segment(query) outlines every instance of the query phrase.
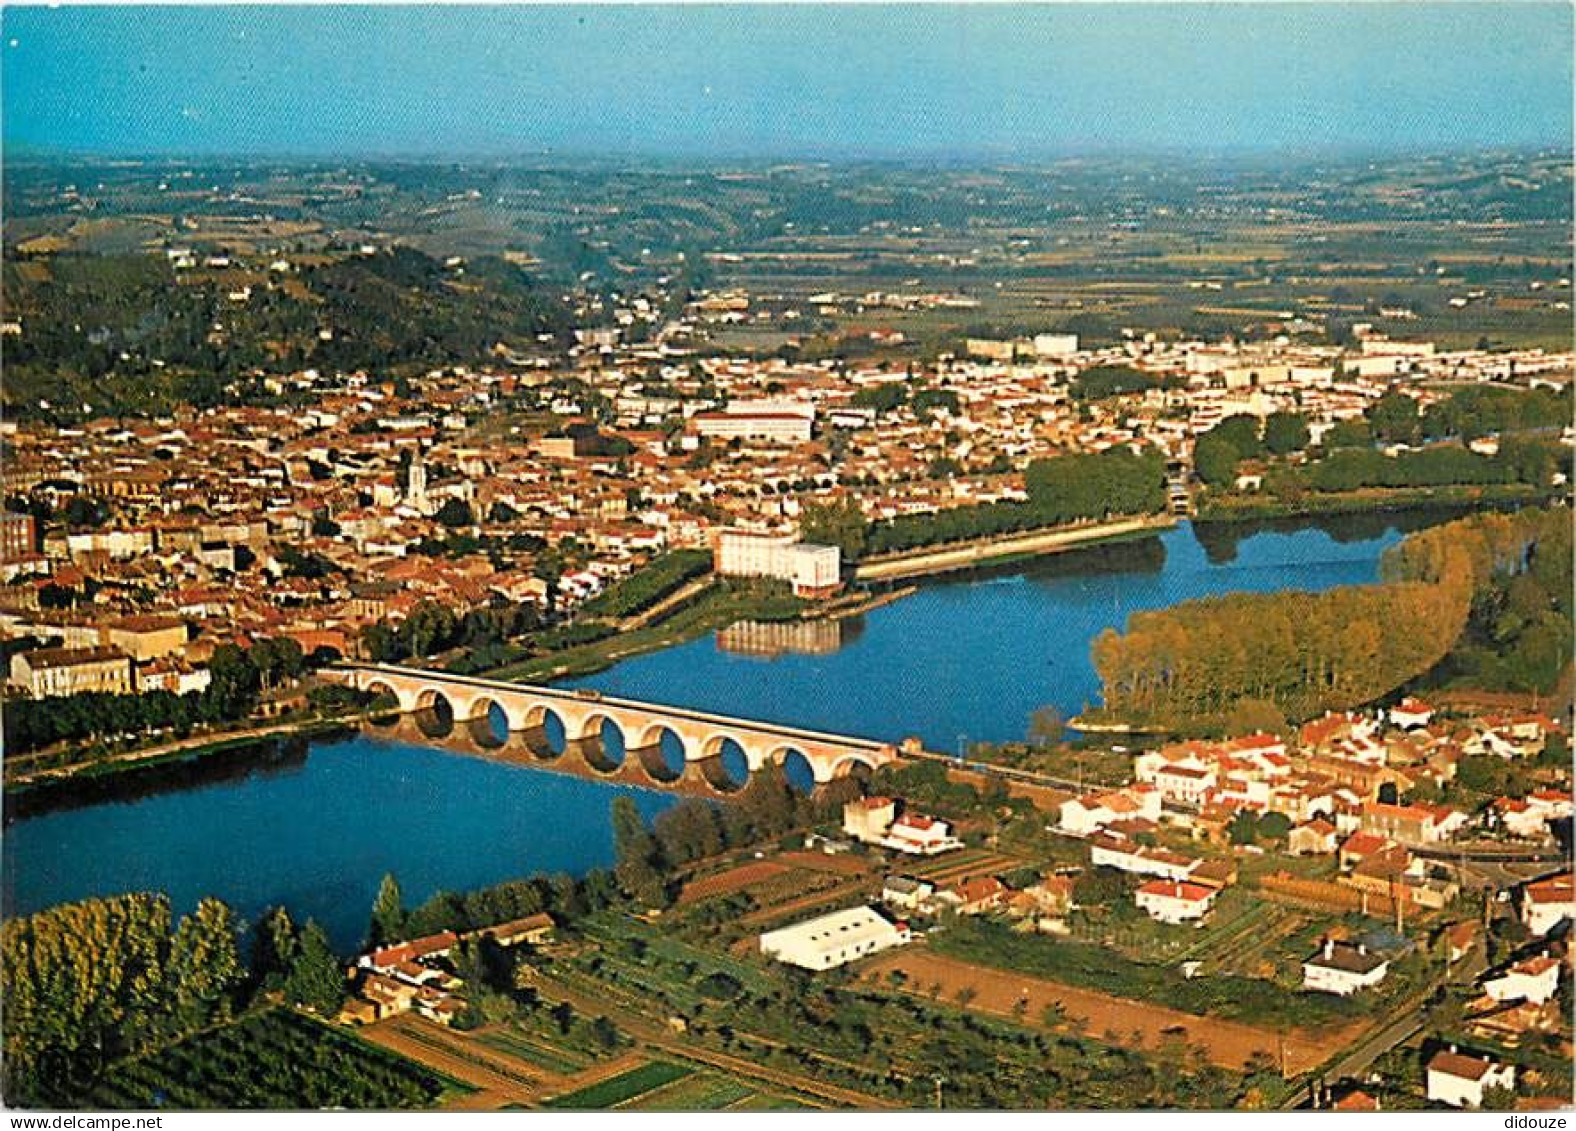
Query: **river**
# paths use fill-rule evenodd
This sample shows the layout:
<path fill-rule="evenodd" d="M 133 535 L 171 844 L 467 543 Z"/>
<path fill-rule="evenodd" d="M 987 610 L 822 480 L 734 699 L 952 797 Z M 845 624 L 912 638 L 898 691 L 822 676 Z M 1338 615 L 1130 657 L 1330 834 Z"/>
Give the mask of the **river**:
<path fill-rule="evenodd" d="M 91 895 L 142 889 L 167 891 L 180 912 L 204 894 L 219 895 L 249 919 L 277 902 L 322 923 L 343 950 L 359 944 L 380 877 L 393 870 L 412 904 L 441 889 L 466 890 L 537 872 L 582 873 L 612 861 L 610 798 L 626 791 L 649 818 L 673 802 L 670 795 L 357 735 L 151 784 L 132 776 L 92 803 L 19 812 L 6 829 L 0 871 L 0 903 L 8 916 Z M 918 734 L 931 749 L 952 750 L 961 742 L 1020 739 L 1034 709 L 1051 703 L 1069 717 L 1099 695 L 1088 642 L 1135 611 L 1236 590 L 1318 589 L 1377 580 L 1380 554 L 1409 530 L 1442 516 L 1414 515 L 1175 530 L 1158 536 L 930 582 L 912 595 L 848 621 L 818 625 L 746 626 L 624 662 L 573 684 L 625 696 L 887 740 Z"/>

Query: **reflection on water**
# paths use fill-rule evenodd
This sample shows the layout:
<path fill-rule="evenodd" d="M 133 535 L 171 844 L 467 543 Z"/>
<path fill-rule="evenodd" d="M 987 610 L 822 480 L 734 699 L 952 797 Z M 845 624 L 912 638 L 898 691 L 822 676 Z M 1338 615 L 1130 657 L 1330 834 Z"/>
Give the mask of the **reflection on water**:
<path fill-rule="evenodd" d="M 1429 517 L 1392 514 L 1321 523 L 1270 524 L 1232 534 L 1229 544 L 1212 527 L 1209 544 L 1189 524 L 1152 536 L 950 575 L 922 585 L 916 593 L 865 613 L 859 634 L 845 634 L 836 650 L 783 648 L 767 666 L 736 644 L 760 637 L 725 633 L 620 662 L 602 672 L 565 681 L 565 686 L 595 688 L 603 693 L 889 741 L 916 734 L 933 750 L 955 750 L 961 741 L 1019 741 L 1034 710 L 1052 704 L 1067 718 L 1099 701 L 1099 682 L 1090 660 L 1090 643 L 1102 630 L 1122 627 L 1131 613 L 1231 591 L 1316 590 L 1377 581 L 1381 553 L 1400 539 L 1402 526 L 1427 525 Z"/>
<path fill-rule="evenodd" d="M 410 904 L 441 890 L 464 891 L 540 872 L 577 874 L 612 864 L 611 805 L 614 796 L 630 796 L 648 820 L 674 803 L 676 795 L 401 742 L 358 736 L 321 744 L 281 743 L 275 753 L 251 751 L 242 763 L 194 762 L 181 780 L 120 774 L 96 802 L 35 809 L 7 829 L 0 867 L 0 907 L 7 915 L 24 914 L 64 901 L 136 890 L 167 891 L 179 913 L 207 894 L 218 895 L 247 920 L 282 902 L 299 918 L 314 917 L 346 953 L 361 943 L 373 897 L 384 872 L 396 872 Z"/>
<path fill-rule="evenodd" d="M 297 735 L 239 743 L 204 755 L 58 783 L 46 783 L 4 795 L 4 820 L 7 825 L 39 814 L 88 807 L 105 802 L 133 802 L 158 795 L 202 786 L 241 783 L 251 779 L 265 779 L 299 772 L 306 763 L 309 741 Z M 337 730 L 324 737 L 348 736 L 352 731 Z"/>
<path fill-rule="evenodd" d="M 1350 544 L 1382 538 L 1389 530 L 1406 534 L 1456 518 L 1477 508 L 1461 506 L 1436 505 L 1424 507 L 1411 507 L 1390 511 L 1375 510 L 1322 517 L 1316 526 L 1338 544 Z M 1308 528 L 1313 521 L 1306 517 L 1282 517 L 1220 522 L 1194 522 L 1192 531 L 1212 564 L 1229 564 L 1237 558 L 1241 541 L 1258 535 L 1272 533 L 1289 533 Z"/>
<path fill-rule="evenodd" d="M 763 658 L 772 658 L 789 653 L 803 655 L 824 655 L 836 652 L 843 646 L 845 620 L 826 619 L 773 622 L 739 621 L 716 632 L 716 644 L 719 649 L 730 654 Z"/>

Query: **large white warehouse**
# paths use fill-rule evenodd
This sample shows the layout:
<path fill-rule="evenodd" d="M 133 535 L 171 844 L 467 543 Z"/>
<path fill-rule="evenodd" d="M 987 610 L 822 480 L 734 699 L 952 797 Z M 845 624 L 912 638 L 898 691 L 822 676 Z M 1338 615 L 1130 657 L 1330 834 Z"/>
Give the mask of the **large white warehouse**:
<path fill-rule="evenodd" d="M 866 905 L 832 913 L 760 935 L 760 946 L 763 954 L 778 961 L 812 970 L 827 970 L 880 951 L 907 943 L 911 936 L 906 925 L 895 924 Z"/>

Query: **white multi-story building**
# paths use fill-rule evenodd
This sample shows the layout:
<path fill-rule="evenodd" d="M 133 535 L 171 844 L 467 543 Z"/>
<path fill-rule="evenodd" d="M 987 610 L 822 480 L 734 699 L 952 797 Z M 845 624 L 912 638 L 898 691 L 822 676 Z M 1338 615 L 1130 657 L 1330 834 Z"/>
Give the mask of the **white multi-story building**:
<path fill-rule="evenodd" d="M 773 578 L 789 582 L 798 596 L 835 592 L 841 582 L 840 548 L 799 542 L 790 536 L 772 536 L 734 530 L 723 530 L 716 538 L 713 566 L 723 576 Z"/>
<path fill-rule="evenodd" d="M 869 907 L 862 906 L 835 912 L 760 935 L 760 948 L 763 955 L 777 961 L 811 970 L 827 970 L 910 941 L 910 933 L 906 925 L 895 924 Z"/>
<path fill-rule="evenodd" d="M 36 699 L 71 695 L 88 692 L 130 695 L 134 690 L 132 661 L 124 652 L 112 647 L 42 649 L 17 654 L 11 659 L 9 683 L 22 689 Z"/>
<path fill-rule="evenodd" d="M 811 418 L 798 413 L 776 412 L 735 413 L 731 412 L 698 413 L 691 418 L 691 425 L 696 435 L 726 441 L 737 439 L 761 440 L 772 443 L 789 444 L 807 443 L 811 438 L 813 422 Z"/>
<path fill-rule="evenodd" d="M 1046 334 L 1037 334 L 1033 340 L 1033 351 L 1037 357 L 1064 357 L 1078 352 L 1079 340 L 1076 334 Z"/>

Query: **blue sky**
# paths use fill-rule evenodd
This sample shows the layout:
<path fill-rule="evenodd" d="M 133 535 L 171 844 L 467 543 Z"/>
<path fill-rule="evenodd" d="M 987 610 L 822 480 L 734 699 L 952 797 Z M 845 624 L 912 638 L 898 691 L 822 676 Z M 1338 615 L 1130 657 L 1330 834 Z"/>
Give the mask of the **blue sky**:
<path fill-rule="evenodd" d="M 1104 150 L 1365 149 L 1567 145 L 1572 131 L 1572 7 L 1562 3 L 953 6 L 407 7 L 5 8 L 0 110 L 6 146 L 112 154 L 451 155 L 669 155 L 683 157 L 1037 158 Z"/>

